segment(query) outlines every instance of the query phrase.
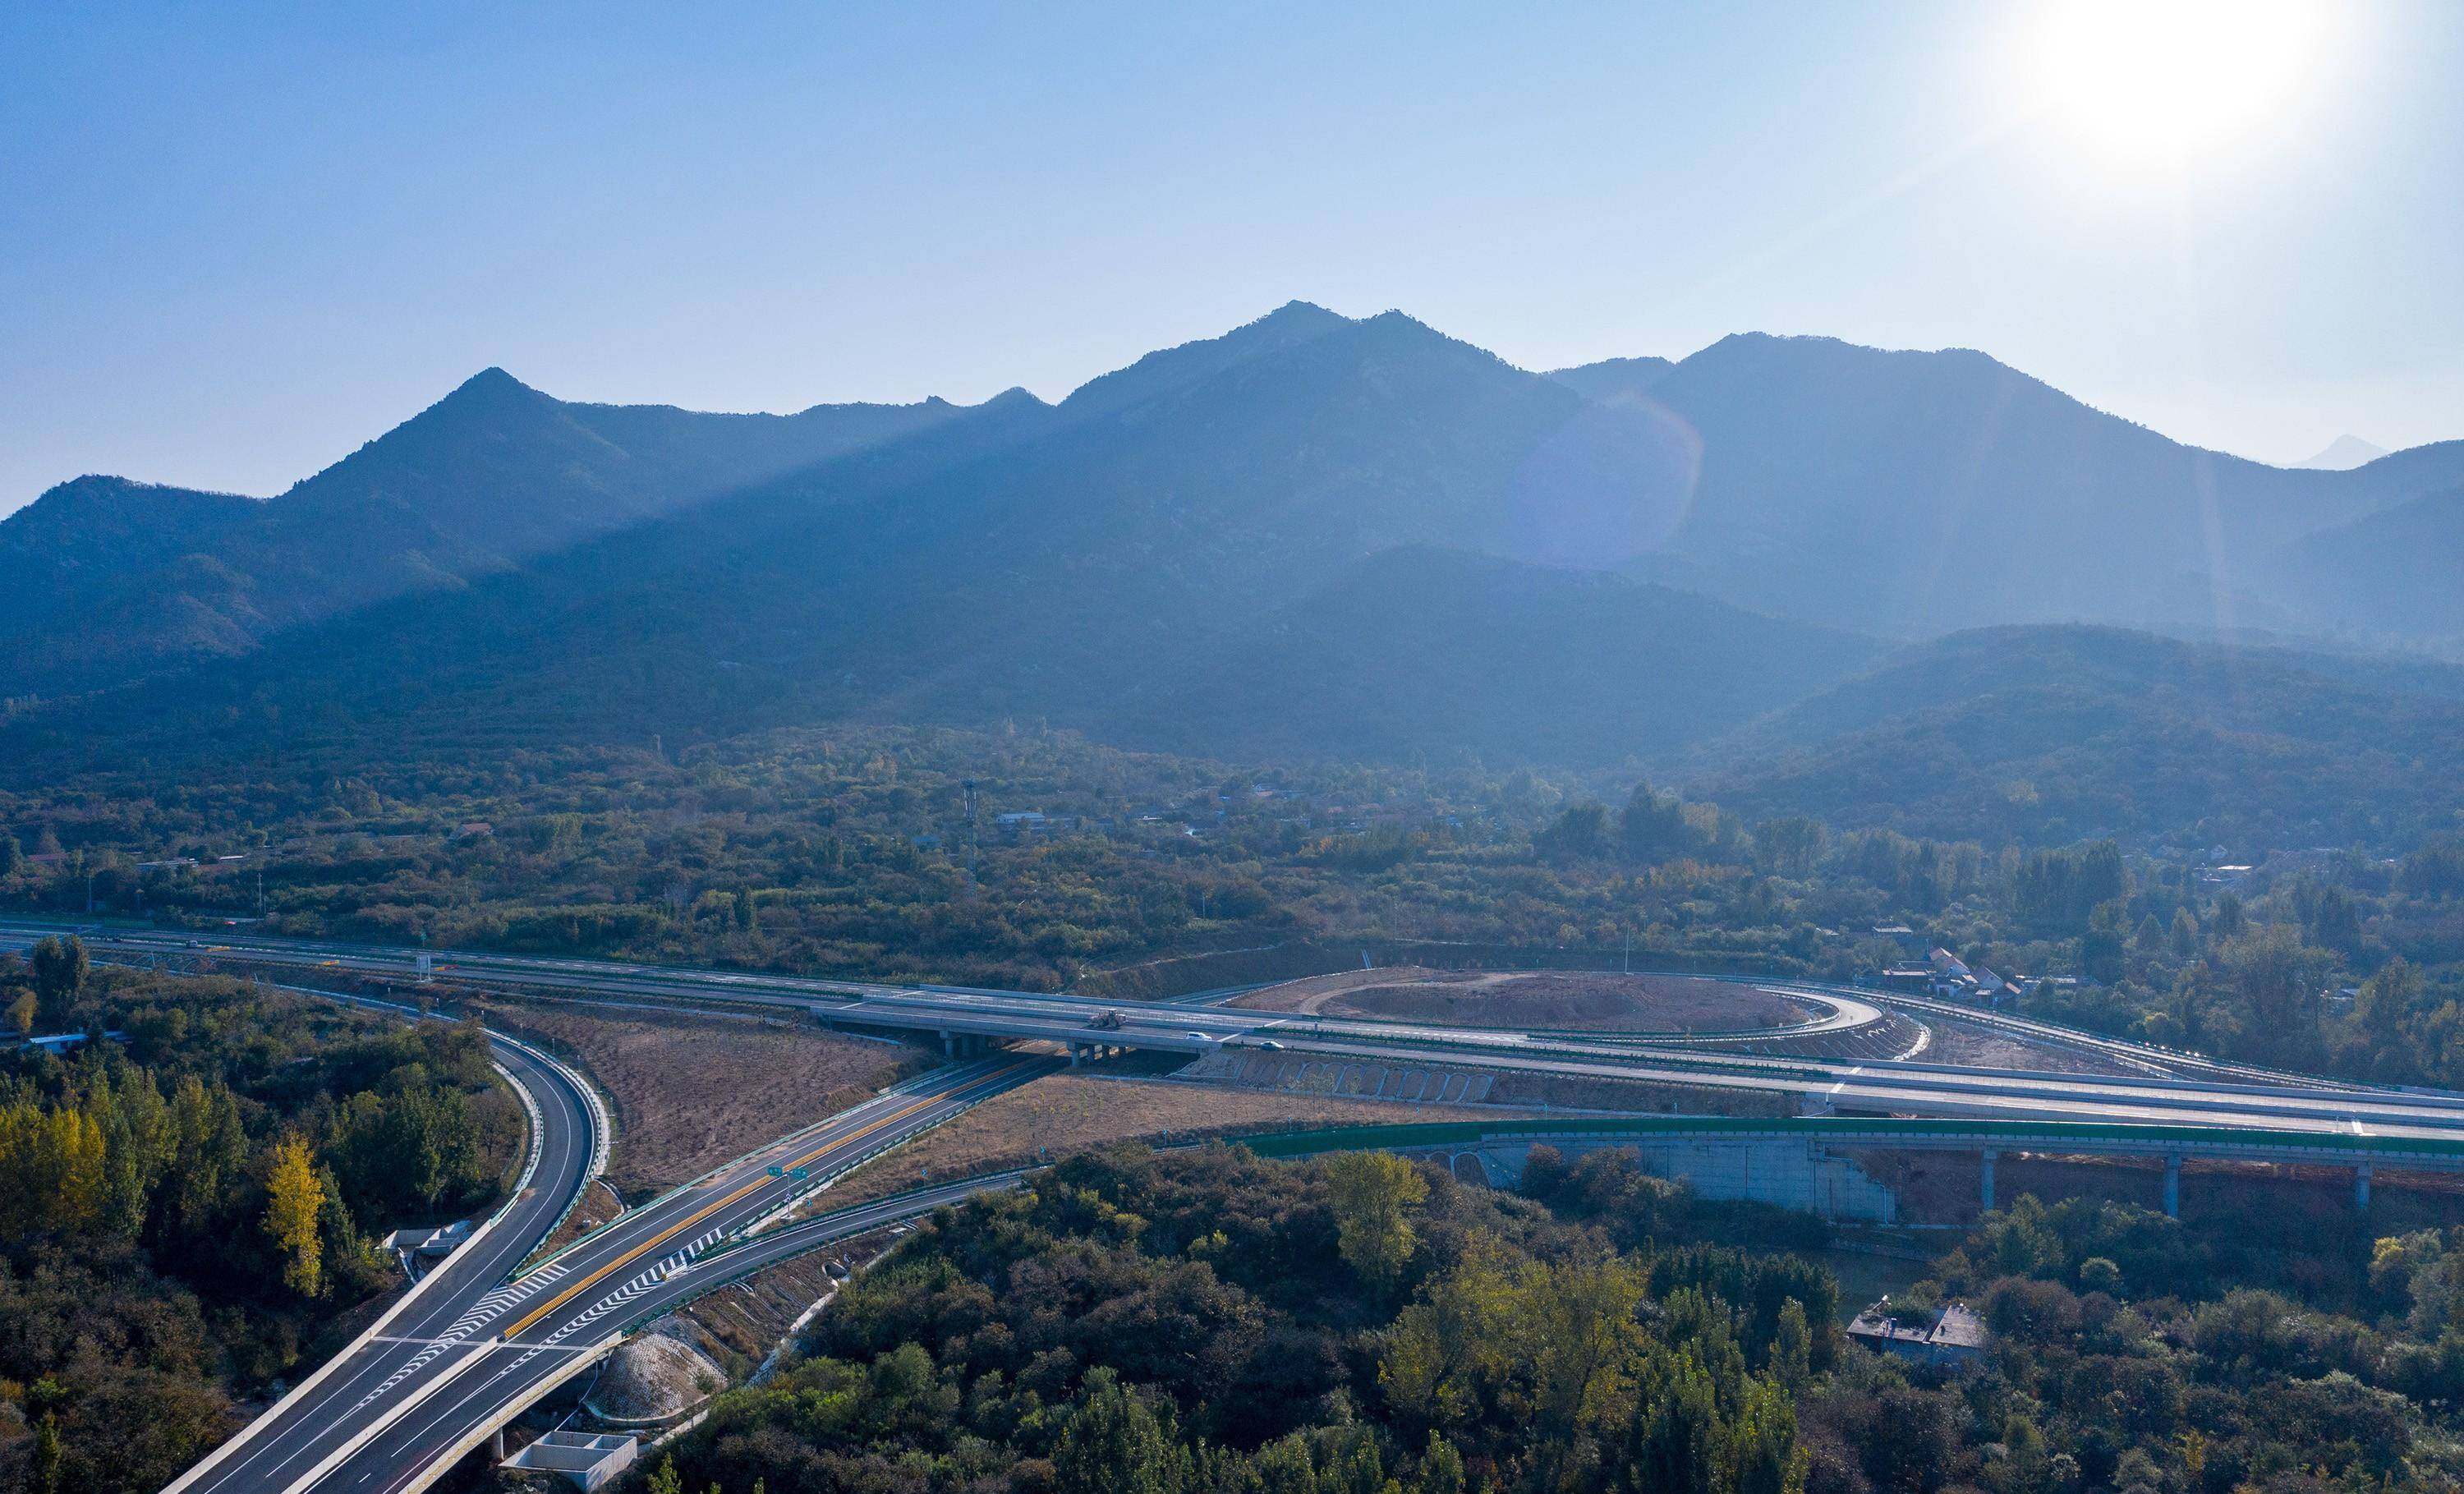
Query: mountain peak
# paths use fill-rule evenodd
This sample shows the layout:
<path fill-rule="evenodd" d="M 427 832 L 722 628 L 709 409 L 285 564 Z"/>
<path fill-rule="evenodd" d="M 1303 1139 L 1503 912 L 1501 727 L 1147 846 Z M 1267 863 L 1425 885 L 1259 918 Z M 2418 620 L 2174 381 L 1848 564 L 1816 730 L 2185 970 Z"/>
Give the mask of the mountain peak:
<path fill-rule="evenodd" d="M 1200 382 L 1239 363 L 1355 325 L 1351 319 L 1307 301 L 1294 300 L 1213 339 L 1201 339 L 1147 354 L 1127 366 L 1100 375 L 1074 390 L 1061 403 L 1073 415 L 1098 414 L 1121 408 Z"/>
<path fill-rule="evenodd" d="M 2339 436 L 2325 448 L 2306 460 L 2293 464 L 2294 468 L 2302 470 L 2347 471 L 2361 467 L 2387 454 L 2387 450 L 2347 432 Z"/>

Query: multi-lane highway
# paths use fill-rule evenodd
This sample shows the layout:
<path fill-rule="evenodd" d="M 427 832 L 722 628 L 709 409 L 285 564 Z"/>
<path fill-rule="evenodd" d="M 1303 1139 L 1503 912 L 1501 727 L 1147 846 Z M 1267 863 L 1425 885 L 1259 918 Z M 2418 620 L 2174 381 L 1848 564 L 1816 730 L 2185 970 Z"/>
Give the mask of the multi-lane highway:
<path fill-rule="evenodd" d="M 1931 1015 L 1995 1022 L 2046 1045 L 2093 1048 L 2140 1071 L 2115 1076 L 1747 1053 L 1676 1037 L 1476 1029 L 1317 1017 L 1219 1005 L 1108 1003 L 1051 994 L 938 987 L 913 988 L 607 961 L 396 949 L 231 934 L 204 937 L 97 927 L 82 932 L 98 956 L 127 962 L 212 963 L 400 981 L 427 975 L 449 984 L 632 1001 L 786 1008 L 834 1025 L 941 1037 L 957 1049 L 973 1039 L 1047 1041 L 1074 1053 L 1113 1046 L 1201 1053 L 1242 1049 L 1348 1071 L 1494 1070 L 1766 1092 L 1817 1112 L 1968 1118 L 1999 1123 L 2061 1122 L 2452 1143 L 2464 1136 L 2464 1097 L 2343 1085 L 2222 1065 L 2156 1048 L 1949 1007 Z M 226 1456 L 233 1481 L 185 1485 L 206 1490 L 333 1488 L 404 1494 L 596 1356 L 626 1329 L 717 1284 L 842 1235 L 851 1224 L 839 1217 L 746 1235 L 835 1172 L 1063 1062 L 1008 1055 L 931 1074 L 631 1213 L 517 1281 L 501 1284 L 507 1258 L 466 1249 L 450 1262 L 460 1283 L 346 1357 L 309 1410 L 290 1410 Z M 1891 998 L 1788 983 L 1788 994 L 1815 997 L 1826 1013 L 1809 1026 L 1841 1030 L 1877 1020 Z M 37 932 L 0 922 L 0 939 Z"/>
<path fill-rule="evenodd" d="M 1055 1060 L 1004 1056 L 933 1072 L 730 1165 L 633 1212 L 475 1302 L 444 1330 L 404 1345 L 421 1361 L 419 1373 L 374 1401 L 343 1403 L 316 1458 L 296 1470 L 301 1482 L 259 1486 L 400 1493 L 453 1461 L 528 1405 L 590 1364 L 627 1329 L 719 1285 L 837 1237 L 788 1225 L 741 1244 L 737 1238 L 818 1189 L 828 1177 L 996 1094 L 1052 1070 Z"/>
<path fill-rule="evenodd" d="M 249 1494 L 286 1487 L 320 1461 L 341 1429 L 373 1416 L 404 1385 L 418 1378 L 430 1354 L 428 1346 L 462 1332 L 472 1305 L 504 1279 L 565 1216 L 587 1178 L 600 1142 L 593 1107 L 570 1074 L 527 1047 L 496 1038 L 495 1060 L 522 1095 L 533 1117 L 530 1153 L 514 1197 L 495 1218 L 436 1266 L 363 1338 L 174 1483 L 165 1494 Z"/>
<path fill-rule="evenodd" d="M 2067 1044 L 2092 1040 L 2107 1055 L 2127 1057 L 2150 1071 L 2139 1077 L 1997 1070 L 1922 1063 L 1745 1054 L 1670 1042 L 1335 1019 L 1222 1006 L 1115 1004 L 1053 994 L 937 987 L 913 988 L 609 961 L 438 951 L 430 959 L 436 979 L 544 994 L 620 994 L 627 999 L 788 1008 L 836 1025 L 960 1038 L 1043 1040 L 1072 1047 L 1123 1046 L 1203 1054 L 1224 1048 L 1281 1049 L 1331 1064 L 1538 1073 L 1771 1093 L 1821 1110 L 1926 1115 L 2443 1133 L 2464 1126 L 2464 1101 L 2248 1070 L 2225 1071 L 2185 1054 L 2052 1029 Z M 417 951 L 236 935 L 201 939 L 144 931 L 96 930 L 88 942 L 115 958 L 196 957 L 407 979 L 414 975 Z"/>

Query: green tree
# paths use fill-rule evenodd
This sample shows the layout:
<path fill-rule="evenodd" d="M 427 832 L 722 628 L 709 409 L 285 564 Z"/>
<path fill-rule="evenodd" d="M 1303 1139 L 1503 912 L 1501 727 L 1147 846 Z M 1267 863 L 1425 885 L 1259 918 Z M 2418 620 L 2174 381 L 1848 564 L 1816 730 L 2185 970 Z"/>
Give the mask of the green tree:
<path fill-rule="evenodd" d="M 649 1494 L 683 1494 L 681 1478 L 671 1455 L 663 1459 L 659 1467 L 649 1477 L 648 1485 Z"/>
<path fill-rule="evenodd" d="M 1416 1476 L 1415 1494 L 1463 1494 L 1466 1485 L 1463 1461 L 1460 1453 L 1451 1442 L 1435 1431 L 1431 1431 Z"/>
<path fill-rule="evenodd" d="M 1339 1154 L 1326 1164 L 1331 1205 L 1336 1219 L 1339 1255 L 1368 1284 L 1381 1290 L 1394 1286 L 1416 1249 L 1417 1240 L 1406 1211 L 1425 1199 L 1428 1185 L 1416 1167 L 1404 1160 L 1384 1153 L 1359 1152 Z"/>
<path fill-rule="evenodd" d="M 1168 1429 L 1143 1399 L 1121 1385 L 1110 1368 L 1099 1368 L 1088 1373 L 1085 1397 L 1065 1425 L 1051 1460 L 1058 1486 L 1077 1494 L 1175 1494 L 1186 1482 L 1179 1476 L 1180 1451 Z"/>
<path fill-rule="evenodd" d="M 65 939 L 48 935 L 33 946 L 30 964 L 38 1008 L 38 1022 L 48 1030 L 56 1030 L 65 1025 L 72 1005 L 89 972 L 89 956 L 80 939 L 73 935 Z"/>
<path fill-rule="evenodd" d="M 1640 1494 L 1713 1494 L 1717 1482 L 1720 1429 L 1713 1382 L 1702 1365 L 1690 1355 L 1662 1351 L 1646 1370 L 1639 1409 L 1629 1432 L 1625 1487 Z"/>
<path fill-rule="evenodd" d="M 43 1494 L 60 1494 L 64 1450 L 55 1412 L 46 1410 L 43 1414 L 35 1432 L 33 1461 L 35 1486 Z"/>
<path fill-rule="evenodd" d="M 1812 1334 L 1804 1304 L 1794 1297 L 1790 1297 L 1782 1305 L 1769 1356 L 1769 1369 L 1773 1377 L 1791 1393 L 1801 1393 L 1812 1381 Z"/>
<path fill-rule="evenodd" d="M 1727 1485 L 1731 1494 L 1802 1494 L 1811 1457 L 1799 1444 L 1793 1392 L 1773 1379 L 1758 1378 L 1748 1381 L 1743 1400 L 1727 1439 L 1728 1468 Z"/>

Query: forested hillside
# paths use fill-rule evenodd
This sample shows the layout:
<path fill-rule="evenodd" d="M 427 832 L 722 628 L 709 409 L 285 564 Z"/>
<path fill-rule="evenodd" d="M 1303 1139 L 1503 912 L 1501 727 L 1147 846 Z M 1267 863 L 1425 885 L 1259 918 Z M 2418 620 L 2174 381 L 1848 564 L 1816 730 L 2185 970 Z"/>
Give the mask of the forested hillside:
<path fill-rule="evenodd" d="M 1447 1494 L 1582 1488 L 1658 1494 L 1846 1494 L 2339 1487 L 2437 1490 L 2457 1476 L 2454 1240 L 2432 1232 L 2382 1241 L 2284 1219 L 2215 1219 L 2200 1230 L 2133 1207 L 2018 1200 L 1942 1263 L 1903 1309 L 1957 1298 L 1977 1305 L 1993 1335 L 1986 1365 L 1966 1377 L 1899 1365 L 1844 1340 L 1831 1273 L 1785 1252 L 1785 1219 L 1702 1205 L 1612 1152 L 1568 1166 L 1545 1148 L 1533 1153 L 1523 1196 L 1497 1195 L 1376 1153 L 1272 1165 L 1220 1147 L 1167 1159 L 1133 1150 L 1065 1160 L 1027 1190 L 949 1211 L 841 1293 L 776 1380 L 719 1397 L 709 1418 L 641 1478 L 651 1494 L 957 1487 L 1168 1494 Z"/>

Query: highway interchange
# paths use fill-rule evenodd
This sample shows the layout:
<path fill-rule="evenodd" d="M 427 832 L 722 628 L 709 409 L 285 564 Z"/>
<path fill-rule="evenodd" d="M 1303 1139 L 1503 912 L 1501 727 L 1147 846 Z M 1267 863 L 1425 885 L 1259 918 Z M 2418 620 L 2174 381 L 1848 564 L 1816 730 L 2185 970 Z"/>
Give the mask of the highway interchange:
<path fill-rule="evenodd" d="M 771 1223 L 835 1175 L 987 1098 L 1063 1066 L 1064 1058 L 1001 1052 L 935 1070 L 670 1193 L 515 1274 L 567 1211 L 605 1148 L 604 1122 L 577 1077 L 533 1051 L 498 1039 L 496 1059 L 534 1114 L 534 1156 L 523 1188 L 488 1227 L 444 1261 L 369 1333 L 167 1490 L 166 1494 L 322 1489 L 405 1494 L 426 1484 L 526 1407 L 604 1353 L 630 1329 L 761 1266 L 908 1218 L 985 1184 L 959 1184 L 796 1222 Z M 2005 1018 L 1988 1019 L 2073 1051 L 2087 1047 L 2134 1071 L 2101 1075 L 1739 1053 L 1713 1037 L 1514 1032 L 1328 1019 L 1220 1005 L 1112 1004 L 1039 993 L 902 987 L 605 961 L 437 951 L 426 962 L 437 982 L 528 993 L 799 1011 L 830 1025 L 942 1038 L 954 1050 L 986 1043 L 1042 1041 L 1067 1052 L 1112 1045 L 1196 1054 L 1244 1050 L 1335 1066 L 1510 1071 L 1785 1094 L 1805 1111 L 2189 1128 L 2453 1145 L 2464 1139 L 2464 1097 L 2338 1085 L 2249 1069 Z M 205 964 L 279 973 L 288 980 L 417 980 L 421 952 L 325 942 L 92 927 L 80 931 L 96 959 L 187 968 Z M 1873 994 L 1774 983 L 1822 1010 L 1807 1029 L 1846 1026 L 1875 1012 Z M 0 922 L 0 943 L 21 944 L 53 928 Z"/>

